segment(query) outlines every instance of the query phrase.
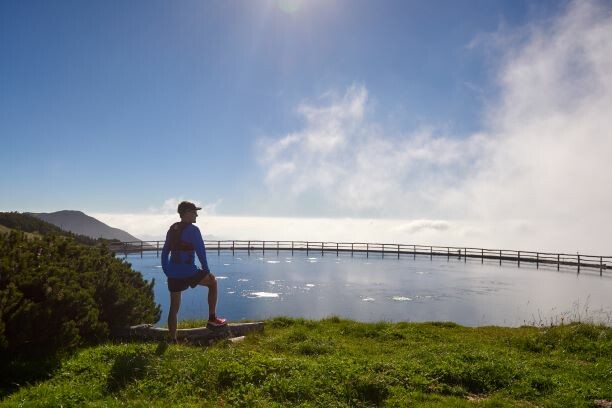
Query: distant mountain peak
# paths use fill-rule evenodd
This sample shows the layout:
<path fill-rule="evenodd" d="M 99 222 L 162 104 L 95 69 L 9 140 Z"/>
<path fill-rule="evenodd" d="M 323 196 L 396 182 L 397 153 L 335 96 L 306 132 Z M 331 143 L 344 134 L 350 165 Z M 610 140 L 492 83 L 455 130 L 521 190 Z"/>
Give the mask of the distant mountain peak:
<path fill-rule="evenodd" d="M 55 225 L 64 230 L 94 238 L 117 239 L 123 242 L 136 241 L 141 241 L 127 232 L 117 228 L 114 228 L 78 210 L 61 210 L 56 212 L 46 213 L 26 213 L 28 214 Z"/>

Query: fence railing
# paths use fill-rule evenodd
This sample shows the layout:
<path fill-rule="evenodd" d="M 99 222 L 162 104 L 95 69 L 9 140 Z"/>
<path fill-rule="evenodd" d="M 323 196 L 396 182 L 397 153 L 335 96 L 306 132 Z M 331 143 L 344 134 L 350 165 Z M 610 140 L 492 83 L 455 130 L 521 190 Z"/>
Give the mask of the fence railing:
<path fill-rule="evenodd" d="M 484 261 L 498 261 L 501 266 L 503 262 L 515 263 L 520 267 L 522 263 L 535 264 L 536 268 L 546 265 L 555 267 L 558 271 L 561 266 L 575 268 L 579 274 L 582 268 L 598 269 L 602 276 L 603 271 L 612 268 L 612 256 L 557 253 L 464 247 L 449 247 L 400 244 L 367 243 L 359 242 L 346 243 L 336 242 L 239 240 L 205 240 L 207 251 L 229 251 L 233 253 L 237 251 L 258 252 L 270 252 L 291 251 L 292 255 L 297 251 L 324 255 L 331 253 L 337 256 L 341 253 L 365 253 L 366 257 L 377 254 L 383 257 L 388 256 L 411 256 L 415 259 L 419 256 L 442 257 L 457 259 L 465 262 L 469 259 Z M 159 257 L 165 241 L 136 241 L 132 242 L 114 242 L 109 244 L 109 249 L 116 253 L 143 253 L 147 251 L 155 251 Z"/>

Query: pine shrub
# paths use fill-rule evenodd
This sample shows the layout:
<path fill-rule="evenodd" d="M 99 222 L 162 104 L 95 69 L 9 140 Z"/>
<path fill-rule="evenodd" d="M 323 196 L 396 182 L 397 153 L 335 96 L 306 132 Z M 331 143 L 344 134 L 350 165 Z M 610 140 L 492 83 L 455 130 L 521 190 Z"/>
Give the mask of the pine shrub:
<path fill-rule="evenodd" d="M 15 356 L 46 356 L 87 344 L 92 344 L 106 339 L 111 335 L 132 324 L 158 322 L 160 315 L 160 307 L 154 303 L 153 289 L 154 281 L 147 283 L 139 272 L 132 271 L 130 265 L 116 258 L 102 245 L 95 247 L 79 244 L 72 238 L 49 234 L 40 239 L 27 238 L 25 234 L 14 231 L 8 234 L 0 234 L 0 357 Z"/>

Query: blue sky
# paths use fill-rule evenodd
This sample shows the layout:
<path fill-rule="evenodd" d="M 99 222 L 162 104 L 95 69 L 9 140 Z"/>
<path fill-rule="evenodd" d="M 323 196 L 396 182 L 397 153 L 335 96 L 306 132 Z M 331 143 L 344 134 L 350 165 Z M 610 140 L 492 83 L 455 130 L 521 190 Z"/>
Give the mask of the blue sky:
<path fill-rule="evenodd" d="M 235 217 L 390 219 L 482 223 L 500 217 L 489 209 L 500 205 L 489 201 L 467 205 L 475 200 L 464 196 L 468 191 L 478 195 L 500 196 L 489 186 L 461 184 L 466 180 L 502 180 L 511 174 L 497 174 L 495 163 L 486 161 L 504 151 L 525 132 L 508 124 L 530 123 L 529 111 L 559 113 L 569 120 L 581 110 L 581 106 L 560 107 L 543 96 L 558 87 L 539 80 L 535 68 L 557 60 L 572 66 L 572 56 L 585 52 L 584 42 L 564 54 L 551 52 L 541 39 L 587 37 L 594 26 L 607 30 L 609 26 L 610 3 L 591 1 L 4 1 L 0 3 L 0 210 L 51 211 L 70 208 L 98 214 L 166 214 L 178 199 L 193 199 L 205 206 L 209 215 Z M 507 221 L 528 229 L 542 219 L 531 205 L 509 205 Z M 569 79 L 570 84 L 591 84 L 607 62 L 593 57 L 593 64 Z M 568 84 L 567 70 L 546 77 L 564 79 L 564 94 L 550 95 L 555 101 L 581 99 L 582 93 Z M 593 208 L 566 204 L 557 220 Z M 538 188 L 519 181 L 511 188 L 516 197 Z M 524 170 L 535 168 L 528 162 L 516 171 L 524 176 L 519 180 L 533 180 Z M 459 240 L 470 236 L 466 229 L 452 239 Z M 528 95 L 523 89 L 548 86 Z M 483 150 L 503 140 L 493 153 Z M 599 56 L 596 42 L 588 50 Z M 592 144 L 596 152 L 609 147 Z M 449 229 L 432 227 L 434 234 Z M 536 57 L 542 64 L 529 64 Z"/>
<path fill-rule="evenodd" d="M 411 128 L 424 123 L 446 123 L 461 135 L 478 128 L 481 96 L 466 84 L 487 88 L 487 62 L 480 51 L 465 48 L 479 34 L 495 31 L 500 24 L 517 24 L 540 9 L 514 0 L 506 2 L 371 2 L 327 1 L 295 2 L 296 11 L 283 12 L 282 3 L 272 1 L 100 2 L 2 2 L 1 11 L 0 132 L 7 148 L 2 155 L 3 170 L 15 174 L 1 183 L 14 193 L 2 200 L 3 208 L 45 210 L 73 207 L 99 211 L 140 211 L 171 197 L 186 195 L 209 201 L 224 199 L 219 211 L 244 214 L 252 212 L 243 200 L 259 183 L 259 172 L 252 142 L 261 135 L 282 135 L 300 125 L 293 108 L 303 100 L 315 98 L 332 89 L 342 90 L 355 82 L 366 84 L 377 103 L 376 116 L 392 115 L 393 126 Z"/>

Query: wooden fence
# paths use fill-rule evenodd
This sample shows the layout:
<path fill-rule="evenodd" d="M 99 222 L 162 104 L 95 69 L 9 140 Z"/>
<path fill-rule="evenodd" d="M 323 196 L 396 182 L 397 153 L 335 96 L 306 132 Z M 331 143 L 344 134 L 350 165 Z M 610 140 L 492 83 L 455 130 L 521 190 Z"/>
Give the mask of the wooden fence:
<path fill-rule="evenodd" d="M 250 240 L 222 240 L 212 241 L 206 240 L 205 244 L 208 252 L 215 251 L 232 251 L 232 255 L 237 251 L 258 252 L 264 253 L 269 252 L 291 251 L 292 256 L 297 251 L 321 255 L 347 253 L 363 253 L 367 256 L 376 255 L 393 257 L 412 256 L 415 260 L 417 256 L 442 257 L 457 259 L 465 262 L 469 259 L 478 260 L 482 263 L 486 260 L 498 261 L 501 266 L 503 262 L 515 263 L 520 267 L 522 263 L 535 264 L 537 269 L 541 265 L 554 266 L 558 271 L 561 266 L 576 268 L 578 273 L 585 268 L 599 270 L 601 276 L 612 264 L 612 256 L 606 256 L 525 251 L 463 247 L 450 247 L 396 244 L 368 243 L 313 242 L 305 241 L 272 241 Z M 137 241 L 133 242 L 115 242 L 109 244 L 109 249 L 116 253 L 138 253 L 142 254 L 146 251 L 155 251 L 158 257 L 164 245 L 164 241 Z"/>

